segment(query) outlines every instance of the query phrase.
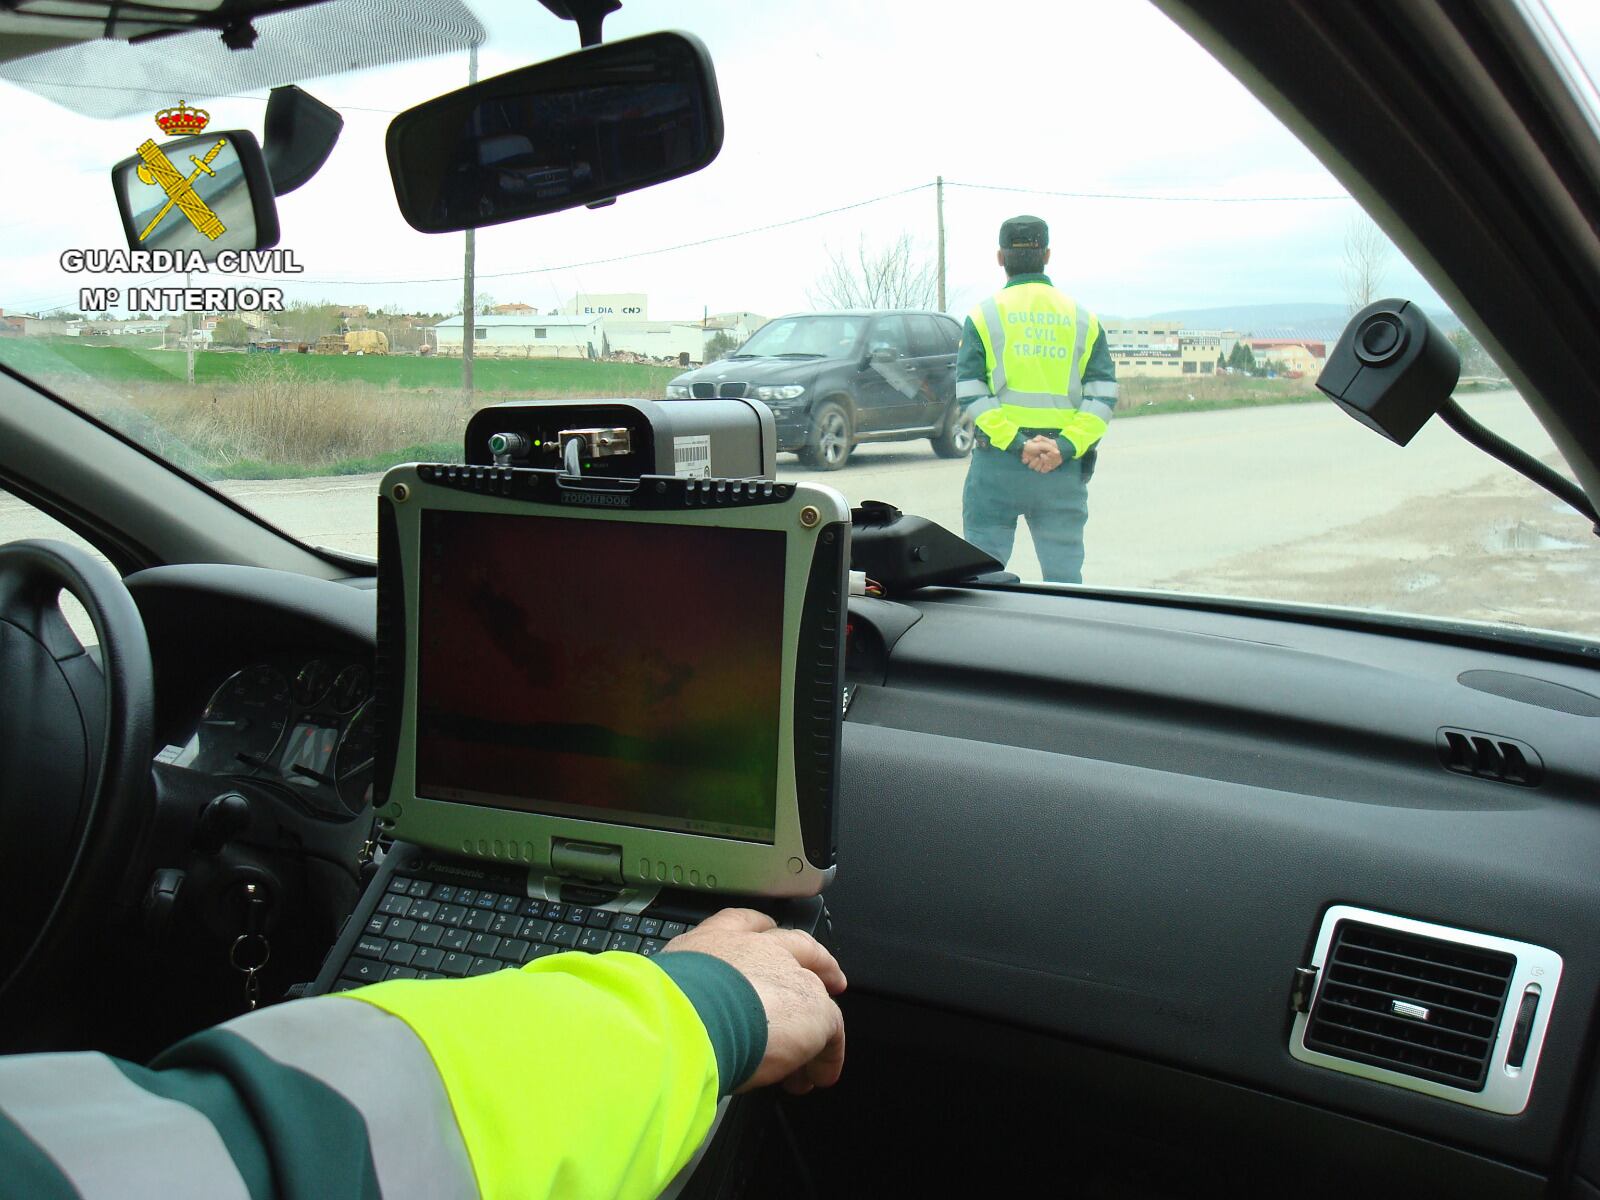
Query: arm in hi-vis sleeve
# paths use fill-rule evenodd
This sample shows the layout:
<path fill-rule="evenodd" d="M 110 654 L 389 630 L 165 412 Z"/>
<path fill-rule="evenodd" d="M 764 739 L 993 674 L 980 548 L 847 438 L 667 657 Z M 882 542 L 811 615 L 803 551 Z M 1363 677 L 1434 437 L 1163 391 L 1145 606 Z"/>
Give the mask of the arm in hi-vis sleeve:
<path fill-rule="evenodd" d="M 988 373 L 986 352 L 974 322 L 969 315 L 964 324 L 956 362 L 956 398 L 963 408 L 967 408 L 975 401 L 991 395 Z"/>
<path fill-rule="evenodd" d="M 654 959 L 615 952 L 553 955 L 523 967 L 461 980 L 393 981 L 335 996 L 292 1002 L 252 1013 L 188 1038 L 143 1068 L 95 1053 L 21 1055 L 0 1059 L 0 1197 L 87 1198 L 159 1195 L 166 1200 L 297 1200 L 330 1196 L 389 1200 L 596 1195 L 645 1198 L 659 1194 L 706 1137 L 718 1098 L 750 1078 L 765 1052 L 765 1016 L 753 987 L 726 962 L 698 953 L 672 953 Z"/>
<path fill-rule="evenodd" d="M 1108 428 L 1118 397 L 1118 386 L 1115 367 L 1101 323 L 1095 318 L 1089 355 L 1083 373 L 1083 392 L 1079 408 L 1063 427 L 1060 436 L 1074 451 L 1072 456 L 1080 458 L 1096 445 Z"/>
<path fill-rule="evenodd" d="M 990 389 L 987 355 L 973 319 L 969 316 L 965 321 L 956 363 L 956 400 L 963 410 L 973 413 L 976 428 L 996 449 L 1016 451 L 1020 456 L 1022 444 L 1018 439 L 1019 427 L 1004 415 Z"/>

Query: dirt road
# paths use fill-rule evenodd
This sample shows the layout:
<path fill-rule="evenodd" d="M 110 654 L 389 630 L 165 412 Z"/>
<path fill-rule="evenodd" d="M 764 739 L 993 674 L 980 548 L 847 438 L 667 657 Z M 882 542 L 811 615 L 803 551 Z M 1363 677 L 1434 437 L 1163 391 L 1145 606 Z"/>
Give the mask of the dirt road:
<path fill-rule="evenodd" d="M 1600 546 L 1580 518 L 1434 421 L 1405 450 L 1392 445 L 1327 404 L 1305 405 L 1146 417 L 1113 423 L 1091 487 L 1085 582 L 1342 605 L 1529 625 L 1600 637 Z M 800 470 L 792 456 L 780 456 L 781 477 L 820 480 L 838 488 L 853 502 L 879 498 L 961 531 L 960 493 L 967 464 L 937 459 L 924 442 L 861 447 L 845 470 L 825 475 Z M 377 475 L 280 481 L 232 481 L 219 487 L 309 542 L 365 555 L 374 554 L 373 500 Z M 1551 440 L 1514 393 L 1469 397 L 1467 409 L 1516 443 L 1556 464 Z M 0 498 L 0 537 L 37 536 L 25 513 Z M 1026 579 L 1039 577 L 1030 537 L 1021 531 L 1011 568 Z"/>

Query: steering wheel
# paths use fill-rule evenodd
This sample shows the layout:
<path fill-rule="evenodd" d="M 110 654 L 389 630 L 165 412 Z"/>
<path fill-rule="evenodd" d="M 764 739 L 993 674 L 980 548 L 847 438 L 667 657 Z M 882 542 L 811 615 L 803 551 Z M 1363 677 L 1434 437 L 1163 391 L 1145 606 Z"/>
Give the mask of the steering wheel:
<path fill-rule="evenodd" d="M 0 911 L 8 914 L 0 926 L 0 1010 L 11 1008 L 23 987 L 49 982 L 71 953 L 83 954 L 95 923 L 104 924 L 113 887 L 125 871 L 142 824 L 152 751 L 153 669 L 145 630 L 134 600 L 115 571 L 80 549 L 53 540 L 27 540 L 0 545 Z M 81 645 L 58 608 L 64 590 L 86 608 L 98 639 L 98 657 Z M 15 1029 L 16 1012 L 4 1024 Z"/>

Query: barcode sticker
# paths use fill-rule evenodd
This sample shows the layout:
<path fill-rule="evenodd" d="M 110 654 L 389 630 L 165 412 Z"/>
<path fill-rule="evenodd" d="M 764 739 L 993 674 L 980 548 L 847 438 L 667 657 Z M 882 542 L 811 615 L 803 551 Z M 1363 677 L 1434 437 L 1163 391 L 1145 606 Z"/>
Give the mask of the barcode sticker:
<path fill-rule="evenodd" d="M 691 435 L 674 438 L 674 473 L 676 477 L 693 478 L 709 478 L 711 474 L 710 451 L 710 435 Z"/>

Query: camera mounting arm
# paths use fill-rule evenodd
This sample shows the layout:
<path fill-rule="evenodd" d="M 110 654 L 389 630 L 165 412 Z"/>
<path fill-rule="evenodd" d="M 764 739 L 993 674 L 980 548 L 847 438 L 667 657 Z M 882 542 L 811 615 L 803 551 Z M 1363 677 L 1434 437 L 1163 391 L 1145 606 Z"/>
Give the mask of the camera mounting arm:
<path fill-rule="evenodd" d="M 547 9 L 561 19 L 574 21 L 578 24 L 581 48 L 602 44 L 602 27 L 605 17 L 621 8 L 621 0 L 539 0 Z"/>

